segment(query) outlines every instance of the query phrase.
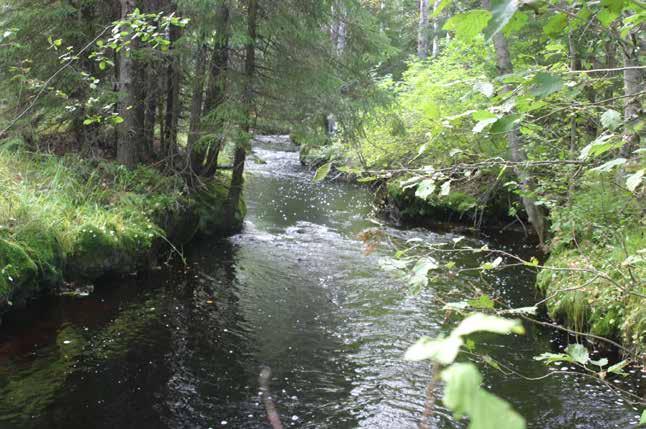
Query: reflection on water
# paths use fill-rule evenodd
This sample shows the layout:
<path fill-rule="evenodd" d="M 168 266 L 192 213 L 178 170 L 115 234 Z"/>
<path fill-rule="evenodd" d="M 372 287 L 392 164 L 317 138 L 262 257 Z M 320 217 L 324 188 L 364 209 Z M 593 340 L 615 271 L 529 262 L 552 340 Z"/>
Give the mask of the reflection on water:
<path fill-rule="evenodd" d="M 401 356 L 408 345 L 421 334 L 435 335 L 448 329 L 442 302 L 483 280 L 477 277 L 440 282 L 418 295 L 411 296 L 399 278 L 379 268 L 379 260 L 391 253 L 384 248 L 366 257 L 355 234 L 370 225 L 371 197 L 367 190 L 351 185 L 310 182 L 310 173 L 300 167 L 297 153 L 284 143 L 277 151 L 271 140 L 255 147 L 256 161 L 250 160 L 246 191 L 249 213 L 243 233 L 230 239 L 202 241 L 188 251 L 189 267 L 178 266 L 136 278 L 109 282 L 88 299 L 58 298 L 43 302 L 15 316 L 31 321 L 10 320 L 0 331 L 0 428 L 204 428 L 213 427 L 252 428 L 267 427 L 258 394 L 257 376 L 262 365 L 273 368 L 272 392 L 286 427 L 313 428 L 414 428 L 423 410 L 425 385 L 431 377 L 428 364 L 403 362 Z M 593 379 L 565 374 L 532 382 L 484 368 L 487 386 L 513 403 L 534 428 L 630 428 L 639 413 Z M 545 375 L 545 367 L 531 357 L 558 346 L 553 332 L 530 329 L 525 337 L 482 336 L 478 340 L 481 350 L 528 376 Z M 502 298 L 519 306 L 533 301 L 532 274 L 518 268 L 487 280 L 496 284 Z M 389 230 L 402 239 L 417 237 L 434 241 L 450 240 L 453 236 L 424 230 Z M 439 406 L 436 421 L 438 428 L 464 427 Z"/>

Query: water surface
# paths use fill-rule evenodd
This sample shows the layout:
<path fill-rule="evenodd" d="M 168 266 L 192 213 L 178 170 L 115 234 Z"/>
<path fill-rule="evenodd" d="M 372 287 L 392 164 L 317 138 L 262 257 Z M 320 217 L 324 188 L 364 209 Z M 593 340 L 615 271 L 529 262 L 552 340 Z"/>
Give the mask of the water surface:
<path fill-rule="evenodd" d="M 243 233 L 229 239 L 204 240 L 186 249 L 188 267 L 177 264 L 131 279 L 104 281 L 92 296 L 83 299 L 67 297 L 50 298 L 14 315 L 0 330 L 0 428 L 268 428 L 258 393 L 258 373 L 265 365 L 272 369 L 271 389 L 284 424 L 293 428 L 415 428 L 424 409 L 425 387 L 432 375 L 428 364 L 403 362 L 402 353 L 419 335 L 437 335 L 451 328 L 442 303 L 460 298 L 464 291 L 493 284 L 501 300 L 517 306 L 527 305 L 536 300 L 532 273 L 520 268 L 482 279 L 477 275 L 434 282 L 433 287 L 413 296 L 400 277 L 381 268 L 380 259 L 393 255 L 388 243 L 366 256 L 356 234 L 372 226 L 372 197 L 367 189 L 340 183 L 313 184 L 310 172 L 301 167 L 293 147 L 272 140 L 255 145 L 256 158 L 249 161 L 245 197 L 250 208 Z M 483 367 L 487 387 L 511 402 L 533 428 L 627 428 L 636 426 L 638 412 L 604 385 L 583 375 L 559 374 L 536 382 Z M 531 357 L 563 346 L 563 338 L 553 331 L 528 328 L 527 336 L 478 336 L 479 351 L 499 359 L 526 376 L 537 377 L 549 372 Z M 385 227 L 396 239 L 420 238 L 435 242 L 450 241 L 457 234 Z M 434 425 L 442 429 L 467 426 L 456 421 L 438 404 Z M 623 387 L 643 395 L 643 375 L 635 374 Z M 517 238 L 501 239 L 491 245 L 512 246 L 515 251 L 532 252 L 516 245 Z M 470 238 L 472 245 L 484 245 L 486 240 Z M 458 262 L 472 266 L 479 261 L 467 259 Z"/>

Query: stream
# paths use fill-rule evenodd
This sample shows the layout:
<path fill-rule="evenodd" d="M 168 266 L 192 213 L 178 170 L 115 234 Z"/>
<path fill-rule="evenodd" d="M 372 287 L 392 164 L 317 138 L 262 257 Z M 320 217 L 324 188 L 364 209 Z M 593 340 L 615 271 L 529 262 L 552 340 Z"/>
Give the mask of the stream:
<path fill-rule="evenodd" d="M 188 265 L 175 262 L 158 270 L 127 279 L 104 280 L 88 298 L 48 297 L 13 315 L 0 328 L 0 428 L 269 428 L 259 392 L 258 374 L 264 366 L 272 369 L 270 390 L 286 428 L 416 428 L 424 409 L 426 384 L 431 380 L 430 364 L 405 362 L 402 354 L 419 336 L 446 333 L 450 327 L 442 301 L 478 281 L 478 277 L 440 280 L 418 294 L 412 294 L 402 277 L 381 267 L 394 251 L 385 243 L 367 256 L 356 234 L 374 225 L 371 193 L 367 188 L 335 182 L 312 183 L 312 172 L 300 166 L 297 150 L 281 137 L 259 140 L 248 163 L 245 197 L 249 209 L 243 233 L 227 239 L 201 240 L 184 250 Z M 527 326 L 526 336 L 478 335 L 477 349 L 528 377 L 554 374 L 534 382 L 481 365 L 486 387 L 511 402 L 532 428 L 635 428 L 641 413 L 601 382 L 569 370 L 565 364 L 550 369 L 532 357 L 564 348 L 564 337 L 555 331 Z M 514 306 L 529 305 L 538 300 L 531 272 L 520 266 L 491 274 L 499 298 Z M 384 226 L 396 241 L 415 238 L 443 243 L 459 236 L 455 231 L 440 232 Z M 521 252 L 532 252 L 511 235 L 494 239 L 466 238 L 471 244 L 501 247 Z M 437 399 L 433 428 L 466 428 L 465 421 L 456 421 Z M 609 380 L 634 394 L 644 394 L 645 375 L 634 370 L 627 380 Z M 458 262 L 467 265 L 480 263 L 474 259 Z"/>

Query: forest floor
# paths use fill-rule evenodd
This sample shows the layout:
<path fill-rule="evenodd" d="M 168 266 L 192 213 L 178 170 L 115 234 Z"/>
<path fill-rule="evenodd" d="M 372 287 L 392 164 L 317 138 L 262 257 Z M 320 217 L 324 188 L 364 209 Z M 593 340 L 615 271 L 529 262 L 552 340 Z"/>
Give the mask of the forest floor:
<path fill-rule="evenodd" d="M 13 307 L 24 305 L 29 299 L 62 286 L 73 288 L 107 274 L 126 274 L 157 265 L 160 257 L 176 246 L 180 246 L 199 233 L 210 234 L 223 233 L 237 226 L 222 224 L 224 206 L 228 191 L 222 178 L 213 179 L 198 193 L 189 193 L 182 177 L 165 175 L 153 168 L 141 166 L 131 171 L 110 161 L 89 161 L 72 154 L 61 156 L 45 155 L 12 150 L 0 150 L 0 267 L 0 315 Z M 237 220 L 240 224 L 244 214 L 244 205 L 240 205 Z"/>

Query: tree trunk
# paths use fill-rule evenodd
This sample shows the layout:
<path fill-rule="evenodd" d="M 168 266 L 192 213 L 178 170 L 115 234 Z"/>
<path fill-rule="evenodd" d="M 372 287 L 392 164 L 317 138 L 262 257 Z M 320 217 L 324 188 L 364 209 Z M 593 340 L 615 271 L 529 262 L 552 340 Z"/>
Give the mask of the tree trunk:
<path fill-rule="evenodd" d="M 419 16 L 418 33 L 417 54 L 420 59 L 425 59 L 428 57 L 429 43 L 429 33 L 428 29 L 429 25 L 429 6 L 430 0 L 420 0 L 419 5 Z"/>
<path fill-rule="evenodd" d="M 142 151 L 145 159 L 149 160 L 154 158 L 154 138 L 156 121 L 159 98 L 159 90 L 158 73 L 156 72 L 154 64 L 149 64 L 148 67 L 146 83 L 145 119 L 144 126 L 144 138 Z"/>
<path fill-rule="evenodd" d="M 243 97 L 243 102 L 245 110 L 245 118 L 241 126 L 244 135 L 249 136 L 251 129 L 251 123 L 255 108 L 254 98 L 254 80 L 256 63 L 255 58 L 257 8 L 258 10 L 257 0 L 248 0 L 248 15 L 247 19 L 248 29 L 248 40 L 246 45 L 245 68 L 245 85 Z M 231 226 L 234 223 L 236 210 L 238 206 L 242 192 L 243 182 L 244 164 L 246 157 L 246 148 L 247 142 L 238 142 L 235 152 L 233 165 L 232 178 L 228 196 L 228 208 L 227 212 Z"/>
<path fill-rule="evenodd" d="M 534 186 L 532 179 L 528 171 L 521 167 L 516 167 L 515 171 L 520 183 L 520 189 L 522 193 L 522 202 L 529 220 L 538 236 L 541 247 L 544 247 L 545 231 L 545 215 L 542 210 L 528 194 L 532 192 Z M 505 75 L 513 72 L 513 67 L 510 56 L 507 41 L 502 32 L 498 32 L 493 38 L 497 67 L 499 75 Z M 514 127 L 512 131 L 508 133 L 508 144 L 511 156 L 512 162 L 525 162 L 527 158 L 518 127 Z M 483 8 L 490 9 L 490 0 L 482 0 Z M 511 86 L 506 86 L 503 91 L 508 92 L 512 90 Z"/>
<path fill-rule="evenodd" d="M 167 66 L 165 127 L 165 136 L 164 141 L 165 147 L 162 148 L 162 157 L 166 157 L 168 166 L 174 167 L 174 159 L 177 154 L 177 140 L 179 120 L 181 106 L 180 105 L 180 80 L 181 80 L 178 54 L 175 49 L 171 48 L 172 52 L 170 62 Z M 172 25 L 170 29 L 170 33 L 169 37 L 172 47 L 181 35 L 181 29 Z"/>
<path fill-rule="evenodd" d="M 639 34 L 629 34 L 630 41 L 623 46 L 624 66 L 624 116 L 624 132 L 623 137 L 624 145 L 621 152 L 623 157 L 629 159 L 634 155 L 634 151 L 640 147 L 640 137 L 639 133 L 636 129 L 636 125 L 643 113 L 640 94 L 644 89 L 643 75 L 642 70 L 636 67 L 640 67 L 639 52 Z"/>
<path fill-rule="evenodd" d="M 117 147 L 117 161 L 122 164 L 128 167 L 134 167 L 138 161 L 138 154 L 137 143 L 135 138 L 137 133 L 137 112 L 135 108 L 137 101 L 137 96 L 135 88 L 133 88 L 135 77 L 135 66 L 129 49 L 122 49 L 119 58 L 119 88 L 120 94 L 119 113 L 123 121 L 118 128 Z M 134 0 L 121 0 L 121 6 L 122 18 L 126 18 L 135 8 L 135 4 Z"/>
<path fill-rule="evenodd" d="M 439 17 L 435 16 L 433 19 L 433 29 L 432 52 L 432 58 L 436 58 L 439 54 L 439 40 L 440 36 L 439 31 Z M 433 4 L 433 13 L 435 14 L 440 3 L 440 0 L 435 0 Z"/>
<path fill-rule="evenodd" d="M 203 145 L 200 151 L 195 153 L 193 161 L 193 167 L 201 176 L 210 177 L 216 174 L 219 151 L 223 141 L 223 137 L 217 136 L 218 133 L 223 134 L 224 123 L 218 110 L 225 99 L 226 75 L 229 59 L 229 15 L 230 17 L 228 2 L 223 2 L 218 6 L 216 20 L 216 32 L 217 36 L 210 67 L 208 83 L 204 103 L 204 114 L 209 116 L 207 129 L 210 134 L 216 135 L 208 146 Z"/>
<path fill-rule="evenodd" d="M 195 71 L 191 104 L 189 131 L 187 142 L 187 147 L 188 159 L 190 163 L 191 171 L 196 174 L 199 174 L 199 168 L 203 159 L 199 157 L 200 152 L 199 148 L 194 147 L 200 138 L 202 114 L 204 94 L 204 84 L 206 77 L 207 54 L 208 50 L 207 46 L 204 42 L 200 42 L 196 52 L 195 65 Z"/>

